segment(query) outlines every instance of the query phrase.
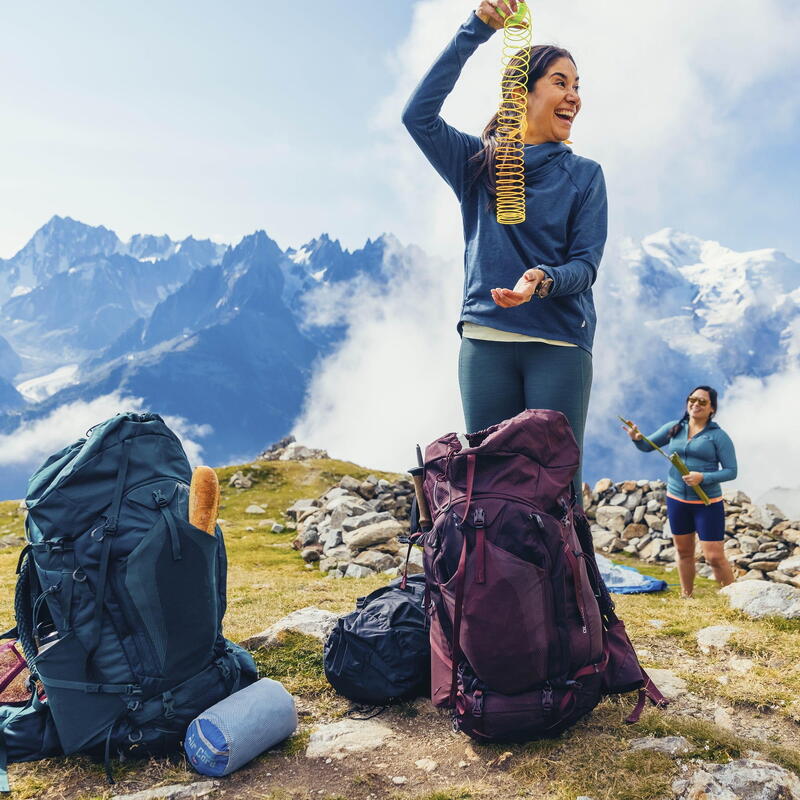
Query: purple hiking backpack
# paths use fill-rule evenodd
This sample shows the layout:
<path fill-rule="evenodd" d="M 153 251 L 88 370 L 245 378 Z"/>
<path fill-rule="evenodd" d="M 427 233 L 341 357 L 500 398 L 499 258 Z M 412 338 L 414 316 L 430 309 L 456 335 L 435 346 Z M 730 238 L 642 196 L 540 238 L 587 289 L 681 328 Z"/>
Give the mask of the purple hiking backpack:
<path fill-rule="evenodd" d="M 523 740 L 557 735 L 593 709 L 602 694 L 640 690 L 639 702 L 627 721 L 637 721 L 647 698 L 660 707 L 667 702 L 642 669 L 596 566 L 590 531 L 582 510 L 576 507 L 571 481 L 578 465 L 579 450 L 565 415 L 551 410 L 528 410 L 497 425 L 463 437 L 451 432 L 429 445 L 425 450 L 424 490 L 434 524 L 415 538 L 424 545 L 424 565 L 429 598 L 432 700 L 437 707 L 452 709 L 455 727 L 482 741 Z"/>

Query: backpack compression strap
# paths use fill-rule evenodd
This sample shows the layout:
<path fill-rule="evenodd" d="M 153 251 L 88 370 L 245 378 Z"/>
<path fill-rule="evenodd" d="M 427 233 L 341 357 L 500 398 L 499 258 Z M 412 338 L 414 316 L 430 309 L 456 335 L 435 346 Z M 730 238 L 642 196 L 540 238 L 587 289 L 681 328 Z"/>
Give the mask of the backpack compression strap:
<path fill-rule="evenodd" d="M 90 535 L 94 536 L 97 531 L 101 531 L 101 539 L 102 545 L 95 598 L 95 609 L 92 636 L 87 650 L 86 665 L 88 671 L 91 661 L 100 642 L 102 625 L 102 619 L 112 536 L 116 533 L 120 509 L 127 473 L 129 458 L 130 440 L 126 439 L 122 441 L 120 461 L 114 493 L 109 514 L 106 518 L 102 528 L 94 530 Z"/>

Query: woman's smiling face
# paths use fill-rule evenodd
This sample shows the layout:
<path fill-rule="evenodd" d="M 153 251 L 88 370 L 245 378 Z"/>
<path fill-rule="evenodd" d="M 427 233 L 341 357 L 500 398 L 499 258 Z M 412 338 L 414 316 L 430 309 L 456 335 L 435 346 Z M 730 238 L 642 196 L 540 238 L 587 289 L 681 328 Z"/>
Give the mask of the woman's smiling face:
<path fill-rule="evenodd" d="M 573 121 L 581 106 L 576 65 L 569 58 L 561 57 L 551 63 L 545 75 L 537 80 L 532 91 L 527 94 L 527 128 L 524 143 L 535 144 L 550 141 L 563 141 L 569 138 Z"/>

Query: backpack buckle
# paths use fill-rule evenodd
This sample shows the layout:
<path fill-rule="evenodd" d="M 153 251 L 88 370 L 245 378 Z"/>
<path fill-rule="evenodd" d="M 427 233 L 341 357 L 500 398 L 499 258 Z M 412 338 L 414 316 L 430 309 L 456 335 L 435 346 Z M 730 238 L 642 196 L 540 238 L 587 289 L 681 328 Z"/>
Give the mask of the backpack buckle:
<path fill-rule="evenodd" d="M 475 528 L 481 528 L 485 526 L 485 513 L 483 508 L 479 507 L 474 509 L 473 516 L 473 523 Z"/>
<path fill-rule="evenodd" d="M 169 504 L 169 500 L 162 494 L 161 489 L 157 489 L 152 492 L 153 498 L 156 504 L 159 508 L 163 508 Z"/>

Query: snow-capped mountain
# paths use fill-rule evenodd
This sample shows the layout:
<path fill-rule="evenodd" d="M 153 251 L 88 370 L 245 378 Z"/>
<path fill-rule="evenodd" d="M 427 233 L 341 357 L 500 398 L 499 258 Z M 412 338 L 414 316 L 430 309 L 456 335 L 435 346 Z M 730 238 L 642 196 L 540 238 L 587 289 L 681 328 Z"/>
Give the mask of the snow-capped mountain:
<path fill-rule="evenodd" d="M 105 228 L 54 217 L 16 256 L 0 263 L 0 282 L 9 296 L 0 311 L 0 497 L 21 496 L 26 474 L 54 448 L 46 445 L 26 462 L 3 460 L 2 445 L 24 430 L 31 441 L 60 422 L 62 409 L 93 408 L 109 397 L 178 418 L 191 430 L 201 431 L 203 459 L 212 465 L 250 457 L 291 430 L 322 361 L 355 336 L 353 322 L 401 281 L 420 287 L 413 302 L 376 316 L 347 353 L 376 353 L 389 326 L 420 326 L 420 320 L 443 320 L 442 293 L 428 289 L 440 276 L 422 252 L 386 234 L 351 252 L 325 234 L 296 249 L 282 250 L 263 230 L 247 236 L 233 248 L 196 240 L 140 235 L 125 243 Z M 744 380 L 769 381 L 800 368 L 800 265 L 774 249 L 742 253 L 666 228 L 636 243 L 628 241 L 606 255 L 595 290 L 599 322 L 594 358 L 594 382 L 585 449 L 585 479 L 661 476 L 663 465 L 631 448 L 614 415 L 623 414 L 650 430 L 680 414 L 687 390 L 708 382 L 722 393 L 721 424 L 726 425 L 726 396 Z M 344 358 L 341 378 L 333 382 L 348 400 L 340 406 L 353 416 L 339 425 L 355 425 L 359 413 L 384 414 L 383 408 L 358 409 L 359 386 L 350 384 L 354 363 Z M 381 374 L 369 376 L 391 393 L 411 354 L 385 352 L 374 363 Z M 454 337 L 449 320 L 428 337 L 429 352 L 417 355 L 442 368 L 453 360 L 441 358 L 442 336 Z M 408 436 L 395 418 L 385 436 Z"/>
<path fill-rule="evenodd" d="M 285 252 L 261 230 L 244 238 L 237 246 L 222 248 L 189 238 L 177 244 L 164 237 L 136 236 L 125 245 L 109 230 L 58 219 L 48 223 L 20 253 L 0 265 L 0 280 L 21 274 L 23 264 L 36 285 L 9 298 L 0 310 L 0 318 L 8 340 L 0 341 L 0 367 L 15 385 L 0 386 L 0 436 L 57 416 L 60 410 L 113 395 L 133 399 L 163 414 L 181 418 L 209 433 L 203 441 L 204 458 L 216 464 L 237 456 L 245 458 L 288 432 L 302 405 L 315 360 L 325 356 L 347 330 L 339 319 L 330 324 L 309 318 L 305 304 L 314 292 L 339 284 L 380 279 L 403 261 L 403 248 L 391 237 L 383 237 L 351 253 L 324 234 L 300 249 Z M 0 495 L 22 491 L 24 481 L 6 476 L 0 454 Z M 70 234 L 75 247 L 71 251 L 65 242 Z"/>

